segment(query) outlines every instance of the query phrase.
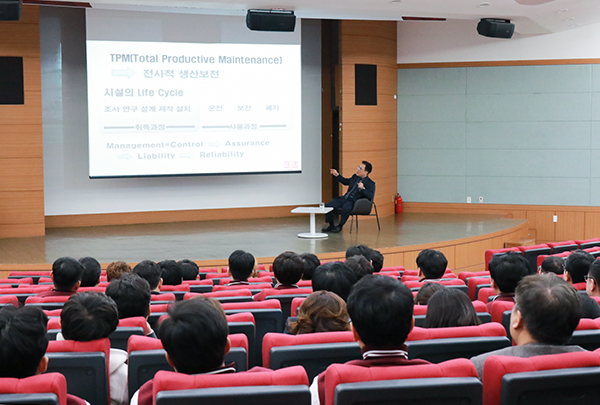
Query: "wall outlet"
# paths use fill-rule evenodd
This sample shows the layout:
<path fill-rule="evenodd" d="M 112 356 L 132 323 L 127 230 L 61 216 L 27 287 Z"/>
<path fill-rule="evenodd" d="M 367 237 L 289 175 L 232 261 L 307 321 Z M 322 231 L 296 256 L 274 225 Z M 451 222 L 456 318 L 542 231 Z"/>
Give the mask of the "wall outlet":
<path fill-rule="evenodd" d="M 483 203 L 483 196 L 480 196 L 479 199 L 479 203 Z"/>
<path fill-rule="evenodd" d="M 467 203 L 471 203 L 472 201 L 471 202 L 471 198 L 469 195 L 467 198 Z"/>
<path fill-rule="evenodd" d="M 553 221 L 555 224 L 558 220 L 558 216 L 557 215 L 553 215 Z"/>

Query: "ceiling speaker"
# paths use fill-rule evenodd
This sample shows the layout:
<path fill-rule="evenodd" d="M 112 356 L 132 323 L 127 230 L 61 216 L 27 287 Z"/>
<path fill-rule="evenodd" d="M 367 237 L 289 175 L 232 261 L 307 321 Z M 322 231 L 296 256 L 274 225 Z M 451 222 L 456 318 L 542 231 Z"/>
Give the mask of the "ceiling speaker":
<path fill-rule="evenodd" d="M 511 38 L 514 32 L 514 24 L 511 23 L 510 20 L 500 19 L 485 18 L 481 19 L 477 26 L 477 31 L 480 35 L 489 37 L 498 38 Z"/>
<path fill-rule="evenodd" d="M 261 31 L 293 32 L 295 28 L 296 17 L 293 11 L 273 10 L 248 10 L 246 20 L 246 25 L 250 30 Z"/>
<path fill-rule="evenodd" d="M 19 21 L 21 16 L 21 0 L 0 0 L 0 21 Z"/>

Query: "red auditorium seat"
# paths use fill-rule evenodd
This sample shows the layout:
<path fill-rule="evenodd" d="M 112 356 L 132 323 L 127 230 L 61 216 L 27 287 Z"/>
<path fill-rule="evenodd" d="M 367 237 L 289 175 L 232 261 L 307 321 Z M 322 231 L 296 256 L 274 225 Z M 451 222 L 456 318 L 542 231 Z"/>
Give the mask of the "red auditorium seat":
<path fill-rule="evenodd" d="M 501 254 L 509 252 L 517 252 L 521 253 L 518 248 L 514 247 L 510 248 L 494 249 L 486 250 L 485 253 L 485 270 L 489 270 L 489 263 L 494 255 Z"/>
<path fill-rule="evenodd" d="M 573 392 L 579 388 L 569 389 L 569 386 L 564 386 L 560 381 L 569 375 L 571 370 L 565 369 L 592 368 L 600 367 L 600 355 L 596 352 L 574 352 L 551 355 L 545 355 L 528 358 L 522 358 L 510 356 L 491 356 L 486 359 L 483 370 L 483 385 L 484 389 L 483 398 L 484 405 L 517 404 L 514 400 L 508 401 L 504 389 L 508 387 L 512 381 L 519 377 L 516 373 L 525 373 L 524 377 L 534 377 L 536 372 L 555 370 L 562 370 L 556 373 L 538 373 L 538 382 L 546 385 L 534 387 L 533 380 L 520 385 L 538 391 L 541 395 L 544 390 L 550 391 L 552 396 L 545 399 L 552 403 L 596 403 L 598 398 L 598 393 L 592 398 L 588 398 L 586 402 L 572 402 L 567 400 L 568 396 L 573 401 Z M 582 370 L 584 375 L 594 370 L 588 370 Z M 597 387 L 597 373 L 593 384 Z M 559 390 L 551 390 L 558 386 L 552 384 L 558 384 Z M 562 398 L 557 397 L 562 394 Z M 578 396 L 584 393 L 580 392 Z"/>
<path fill-rule="evenodd" d="M 547 243 L 548 246 L 552 248 L 552 254 L 562 253 L 566 251 L 570 251 L 575 250 L 579 248 L 578 244 L 574 241 L 572 240 L 568 240 L 570 241 L 555 242 L 551 243 Z"/>
<path fill-rule="evenodd" d="M 537 257 L 541 255 L 547 255 L 551 253 L 551 248 L 546 244 L 537 244 L 539 245 L 521 246 L 517 247 L 522 253 L 528 263 L 529 273 L 534 275 L 537 271 Z"/>
<path fill-rule="evenodd" d="M 252 372 L 229 374 L 197 375 L 187 375 L 166 371 L 158 371 L 154 378 L 153 393 L 156 405 L 163 405 L 163 400 L 167 404 L 183 404 L 191 402 L 190 397 L 195 398 L 194 404 L 210 401 L 200 399 L 205 395 L 218 396 L 210 402 L 216 403 L 220 402 L 231 403 L 233 398 L 243 398 L 243 404 L 252 405 L 265 403 L 272 394 L 279 403 L 285 403 L 289 405 L 297 405 L 310 402 L 310 392 L 308 388 L 309 382 L 305 371 L 300 365 L 270 372 Z M 274 390 L 272 386 L 283 386 Z M 172 392 L 179 390 L 188 390 L 185 392 Z M 210 388 L 213 390 L 204 390 L 200 388 Z M 224 387 L 228 389 L 215 390 Z M 273 403 L 273 398 L 267 403 Z M 217 399 L 223 397 L 222 402 Z"/>
<path fill-rule="evenodd" d="M 579 249 L 586 250 L 584 249 L 595 247 L 600 247 L 600 238 L 593 238 L 591 239 L 581 240 L 577 240 L 573 241 L 579 246 Z"/>
<path fill-rule="evenodd" d="M 50 403 L 55 400 L 57 405 L 66 405 L 67 401 L 67 383 L 65 377 L 59 373 L 52 372 L 20 379 L 14 378 L 0 378 L 0 403 L 11 403 L 22 404 L 41 403 L 39 401 L 43 401 L 42 403 Z"/>
<path fill-rule="evenodd" d="M 392 271 L 403 272 L 405 271 L 405 267 L 403 266 L 388 266 L 386 267 L 381 267 L 383 268 L 379 271 L 382 272 L 388 272 Z"/>
<path fill-rule="evenodd" d="M 489 271 L 471 272 L 463 271 L 458 274 L 458 278 L 462 279 L 466 283 L 469 278 L 476 277 L 489 276 L 490 272 Z"/>
<path fill-rule="evenodd" d="M 404 275 L 400 278 L 402 282 L 413 281 L 419 281 L 421 277 L 417 276 L 409 275 Z M 452 273 L 444 273 L 444 276 L 440 279 L 443 280 L 457 279 L 456 275 Z M 384 275 L 388 275 L 390 273 L 383 273 Z"/>
<path fill-rule="evenodd" d="M 433 339 L 458 338 L 465 337 L 505 336 L 506 336 L 506 331 L 500 324 L 492 322 L 475 326 L 449 327 L 447 328 L 427 328 L 415 327 L 409 334 L 406 342 L 411 341 Z"/>
<path fill-rule="evenodd" d="M 492 322 L 502 323 L 503 313 L 506 311 L 512 311 L 514 306 L 514 302 L 506 301 L 493 301 L 491 305 L 491 309 L 490 313 L 492 317 Z"/>
<path fill-rule="evenodd" d="M 404 270 L 402 276 L 418 276 L 418 270 Z M 444 276 L 448 274 L 454 274 L 451 269 L 447 268 L 445 271 Z"/>
<path fill-rule="evenodd" d="M 22 284 L 33 285 L 33 278 L 29 277 L 23 277 L 25 278 L 13 279 L 8 278 L 2 279 L 0 279 L 0 284 L 12 284 L 10 285 L 17 284 Z"/>
<path fill-rule="evenodd" d="M 490 287 L 480 288 L 477 298 L 477 300 L 482 302 L 484 303 L 488 303 L 489 301 L 489 297 L 491 297 L 497 295 L 493 288 Z"/>
<path fill-rule="evenodd" d="M 339 364 L 334 364 L 328 367 L 325 376 L 325 404 L 321 405 L 334 405 L 334 399 L 337 385 L 343 384 L 389 380 L 422 379 L 449 377 L 457 378 L 466 377 L 470 377 L 469 381 L 477 386 L 477 373 L 473 364 L 468 359 L 456 359 L 438 364 L 412 365 L 404 366 L 382 367 L 367 367 Z M 433 391 L 431 390 L 420 390 L 423 391 Z M 445 403 L 442 399 L 440 403 Z"/>
<path fill-rule="evenodd" d="M 196 285 L 213 285 L 212 281 L 210 280 L 201 280 L 195 279 L 197 280 L 184 280 L 183 279 L 182 284 L 186 284 L 191 286 Z"/>
<path fill-rule="evenodd" d="M 568 251 L 557 254 L 547 255 L 541 255 L 537 257 L 537 264 L 538 268 L 542 263 L 545 258 L 549 256 L 554 256 L 564 258 L 568 257 L 571 253 L 571 251 Z"/>
<path fill-rule="evenodd" d="M 272 282 L 272 278 L 268 276 L 264 277 L 259 277 L 249 278 L 248 281 L 250 283 L 270 283 Z M 231 282 L 233 280 L 228 276 L 224 278 L 219 279 L 219 285 L 225 285 Z"/>
<path fill-rule="evenodd" d="M 307 298 L 303 297 L 295 297 L 292 299 L 291 308 L 291 315 L 292 317 L 296 317 L 298 312 L 299 307 L 303 304 L 301 303 Z"/>
<path fill-rule="evenodd" d="M 487 285 L 489 288 L 492 279 L 488 276 L 477 276 L 468 278 L 467 284 L 469 292 L 469 298 L 473 301 L 477 300 L 478 285 Z"/>
<path fill-rule="evenodd" d="M 16 295 L 0 295 L 0 304 L 11 304 L 17 307 L 19 306 L 19 301 Z"/>
<path fill-rule="evenodd" d="M 259 284 L 239 285 L 228 286 L 224 285 L 215 285 L 213 288 L 213 292 L 231 290 L 243 289 L 258 290 L 268 289 L 272 288 L 272 284 L 270 283 L 257 283 Z"/>
<path fill-rule="evenodd" d="M 171 292 L 180 291 L 189 292 L 191 287 L 187 284 L 180 284 L 178 285 L 162 285 L 160 291 L 163 292 Z"/>
<path fill-rule="evenodd" d="M 264 289 L 257 295 L 254 298 L 255 301 L 261 301 L 265 300 L 269 297 L 292 295 L 305 294 L 307 295 L 313 293 L 312 288 L 298 288 L 280 289 L 270 288 L 268 289 Z"/>
<path fill-rule="evenodd" d="M 193 298 L 194 296 L 203 295 L 207 297 L 218 299 L 224 297 L 247 297 L 251 298 L 253 293 L 248 289 L 239 289 L 235 290 L 224 290 L 207 293 L 197 293 L 191 292 L 185 294 L 183 299 L 185 300 Z"/>
<path fill-rule="evenodd" d="M 151 294 L 151 303 L 154 302 L 175 302 L 176 298 L 175 294 L 169 293 L 164 293 L 160 294 Z"/>
<path fill-rule="evenodd" d="M 372 274 L 377 274 L 390 276 L 397 277 L 401 277 L 403 272 L 397 271 L 383 271 L 383 270 L 378 273 L 374 273 Z"/>

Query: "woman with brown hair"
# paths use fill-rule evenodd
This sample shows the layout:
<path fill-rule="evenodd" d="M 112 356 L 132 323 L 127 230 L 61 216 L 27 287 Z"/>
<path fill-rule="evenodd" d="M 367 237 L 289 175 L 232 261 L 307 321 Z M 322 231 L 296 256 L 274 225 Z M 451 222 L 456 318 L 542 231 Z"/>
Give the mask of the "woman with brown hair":
<path fill-rule="evenodd" d="M 339 331 L 350 331 L 349 318 L 345 302 L 337 294 L 327 291 L 317 291 L 309 295 L 303 302 L 298 311 L 298 316 L 297 320 L 290 323 L 288 329 L 291 334 L 301 334 L 318 332 Z"/>

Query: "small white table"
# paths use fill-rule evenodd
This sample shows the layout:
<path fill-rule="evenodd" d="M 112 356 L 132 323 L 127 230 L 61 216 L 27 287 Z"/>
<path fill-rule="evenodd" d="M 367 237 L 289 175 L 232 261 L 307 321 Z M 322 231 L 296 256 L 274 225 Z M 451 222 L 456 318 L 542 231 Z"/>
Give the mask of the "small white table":
<path fill-rule="evenodd" d="M 334 209 L 331 207 L 299 207 L 290 211 L 293 213 L 310 214 L 310 232 L 306 233 L 299 233 L 298 237 L 302 238 L 315 239 L 320 239 L 327 238 L 329 234 L 323 233 L 316 233 L 315 224 L 315 214 L 326 214 Z"/>

